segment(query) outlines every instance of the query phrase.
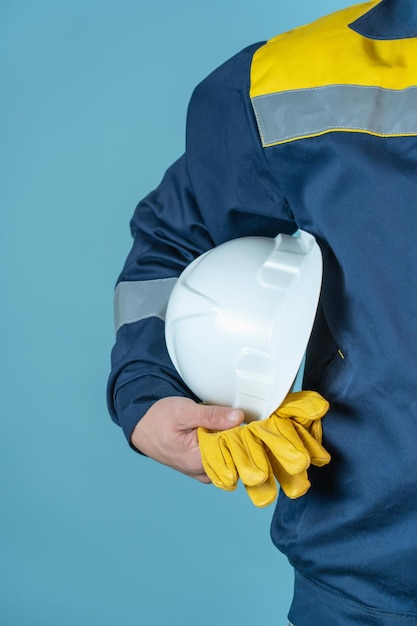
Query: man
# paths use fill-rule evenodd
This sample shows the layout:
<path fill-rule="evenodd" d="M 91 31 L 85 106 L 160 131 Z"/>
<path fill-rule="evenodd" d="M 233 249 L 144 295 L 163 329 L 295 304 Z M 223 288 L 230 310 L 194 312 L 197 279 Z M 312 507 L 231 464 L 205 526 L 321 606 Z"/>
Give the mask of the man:
<path fill-rule="evenodd" d="M 122 426 L 131 445 L 154 459 L 207 483 L 196 436 L 199 425 L 218 431 L 241 424 L 243 413 L 224 407 L 201 406 L 180 380 L 167 356 L 164 340 L 163 311 L 175 278 L 196 255 L 226 240 L 247 235 L 275 236 L 278 232 L 293 233 L 298 227 L 315 235 L 325 260 L 321 302 L 307 353 L 304 388 L 319 391 L 331 404 L 324 422 L 324 441 L 333 461 L 324 468 L 310 470 L 312 488 L 301 498 L 289 499 L 281 491 L 272 523 L 272 539 L 287 556 L 296 571 L 294 598 L 288 618 L 294 626 L 336 625 L 417 625 L 417 471 L 416 467 L 417 411 L 417 283 L 415 234 L 417 230 L 417 3 L 413 0 L 385 0 L 357 5 L 280 36 L 267 43 L 250 46 L 213 73 L 195 90 L 189 107 L 186 154 L 168 170 L 160 186 L 139 204 L 131 223 L 134 243 L 116 289 L 119 317 L 109 385 L 109 407 L 114 420 Z M 140 295 L 132 317 L 127 299 Z"/>

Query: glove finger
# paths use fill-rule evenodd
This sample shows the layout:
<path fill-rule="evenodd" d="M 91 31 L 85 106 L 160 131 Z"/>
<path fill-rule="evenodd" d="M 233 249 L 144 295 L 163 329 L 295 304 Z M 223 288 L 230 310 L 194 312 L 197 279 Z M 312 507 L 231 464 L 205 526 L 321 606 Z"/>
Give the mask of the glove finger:
<path fill-rule="evenodd" d="M 233 460 L 238 474 L 245 486 L 251 486 L 260 485 L 266 481 L 271 473 L 271 469 L 268 457 L 262 444 L 249 429 L 247 424 L 240 427 L 228 430 L 222 432 L 221 437 L 228 449 Z"/>
<path fill-rule="evenodd" d="M 238 473 L 232 457 L 229 450 L 221 438 L 221 433 L 210 431 L 200 426 L 197 431 L 198 439 L 203 466 L 207 475 L 215 486 L 230 491 L 236 488 L 238 480 Z"/>
<path fill-rule="evenodd" d="M 284 469 L 290 473 L 295 475 L 307 469 L 310 464 L 310 457 L 295 429 L 290 419 L 282 419 L 274 415 L 266 419 L 248 424 L 248 428 L 263 442 L 265 446 L 270 452 L 269 457 L 271 460 L 271 455 L 275 456 Z"/>
<path fill-rule="evenodd" d="M 311 484 L 308 478 L 307 471 L 305 470 L 297 474 L 289 474 L 276 459 L 275 457 L 270 457 L 270 460 L 273 472 L 281 488 L 287 496 L 292 499 L 295 499 L 304 495 L 308 490 L 310 488 Z"/>
<path fill-rule="evenodd" d="M 323 433 L 322 422 L 321 420 L 315 420 L 308 429 L 310 433 L 314 438 L 314 439 L 320 443 L 322 443 L 322 437 Z"/>
<path fill-rule="evenodd" d="M 311 434 L 315 439 L 321 443 L 322 437 L 322 423 L 321 419 L 314 420 L 297 417 L 293 416 L 294 417 L 289 418 L 294 424 L 298 424 Z"/>
<path fill-rule="evenodd" d="M 300 425 L 294 422 L 294 427 L 297 432 L 299 437 L 308 453 L 310 457 L 312 465 L 321 466 L 325 465 L 329 463 L 331 459 L 330 455 L 320 443 L 306 430 Z"/>
<path fill-rule="evenodd" d="M 278 491 L 274 476 L 271 470 L 271 472 L 267 479 L 264 483 L 260 485 L 254 486 L 245 485 L 246 490 L 248 495 L 252 501 L 255 506 L 260 507 L 265 507 L 273 503 L 277 496 Z"/>
<path fill-rule="evenodd" d="M 296 418 L 300 420 L 315 420 L 319 419 L 325 415 L 329 408 L 329 404 L 319 393 L 312 391 L 299 391 L 287 395 L 283 402 L 274 412 L 276 414 L 280 417 L 286 418 Z"/>

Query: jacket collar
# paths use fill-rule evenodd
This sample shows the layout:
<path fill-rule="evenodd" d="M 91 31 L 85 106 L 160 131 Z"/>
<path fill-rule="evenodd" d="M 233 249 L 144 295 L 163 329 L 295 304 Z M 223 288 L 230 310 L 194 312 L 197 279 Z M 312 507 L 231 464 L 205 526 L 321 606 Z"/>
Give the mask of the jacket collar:
<path fill-rule="evenodd" d="M 349 26 L 356 32 L 368 38 L 375 39 L 400 39 L 417 37 L 417 0 L 383 0 Z"/>

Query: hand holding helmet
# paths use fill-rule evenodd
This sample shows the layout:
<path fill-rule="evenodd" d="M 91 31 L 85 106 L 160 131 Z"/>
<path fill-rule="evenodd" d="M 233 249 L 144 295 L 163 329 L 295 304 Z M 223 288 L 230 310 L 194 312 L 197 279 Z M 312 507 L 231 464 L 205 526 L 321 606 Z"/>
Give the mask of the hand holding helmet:
<path fill-rule="evenodd" d="M 321 417 L 328 411 L 328 403 L 319 394 L 308 392 L 287 395 L 299 369 L 312 328 L 321 286 L 322 259 L 314 237 L 302 231 L 298 237 L 279 235 L 274 239 L 262 237 L 248 237 L 227 242 L 199 257 L 186 268 L 173 290 L 166 313 L 166 338 L 168 350 L 176 369 L 190 388 L 206 403 L 237 407 L 245 412 L 246 425 L 221 432 L 214 432 L 199 428 L 198 435 L 203 464 L 207 474 L 216 486 L 229 490 L 234 489 L 240 477 L 253 502 L 258 506 L 270 504 L 277 495 L 276 478 L 288 496 L 294 498 L 303 495 L 310 486 L 306 471 L 311 464 L 324 465 L 331 459 L 321 444 Z"/>

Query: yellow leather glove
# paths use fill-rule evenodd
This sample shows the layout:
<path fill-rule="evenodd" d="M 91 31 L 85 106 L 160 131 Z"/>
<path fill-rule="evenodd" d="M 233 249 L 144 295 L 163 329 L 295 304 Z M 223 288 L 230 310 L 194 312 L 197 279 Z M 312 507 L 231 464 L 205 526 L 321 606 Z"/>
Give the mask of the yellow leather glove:
<path fill-rule="evenodd" d="M 203 428 L 198 429 L 199 444 L 204 468 L 211 481 L 218 487 L 228 490 L 235 489 L 240 478 L 255 506 L 266 506 L 275 500 L 277 492 L 274 475 L 286 494 L 293 499 L 306 493 L 310 485 L 307 475 L 307 470 L 310 464 L 323 465 L 329 462 L 330 456 L 321 445 L 321 417 L 327 412 L 329 405 L 318 393 L 302 391 L 288 395 L 282 404 L 269 418 L 224 431 L 209 431 Z"/>
<path fill-rule="evenodd" d="M 322 445 L 322 429 L 321 418 L 328 412 L 329 404 L 319 393 L 308 391 L 300 391 L 288 395 L 283 402 L 269 418 L 248 424 L 248 428 L 262 441 L 271 464 L 273 473 L 287 496 L 291 498 L 296 498 L 305 494 L 311 485 L 307 473 L 308 465 L 322 466 L 330 462 L 330 455 Z M 303 468 L 298 465 L 301 451 L 307 455 L 307 463 Z M 286 439 L 288 444 L 282 442 Z M 294 461 L 294 454 L 297 461 Z"/>

